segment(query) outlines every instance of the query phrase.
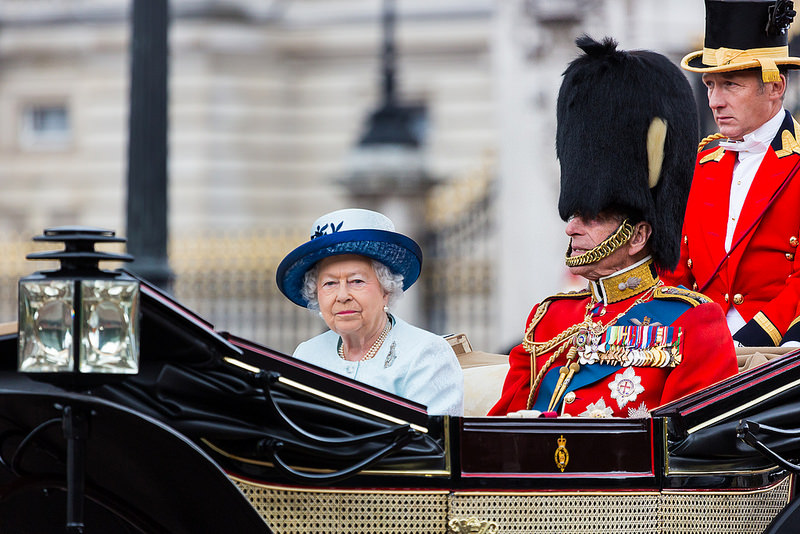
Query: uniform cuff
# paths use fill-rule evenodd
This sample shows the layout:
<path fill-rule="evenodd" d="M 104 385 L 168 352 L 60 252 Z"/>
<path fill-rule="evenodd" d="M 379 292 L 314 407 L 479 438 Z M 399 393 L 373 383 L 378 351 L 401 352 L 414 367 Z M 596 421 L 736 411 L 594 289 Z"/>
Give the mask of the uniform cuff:
<path fill-rule="evenodd" d="M 796 343 L 800 342 L 800 316 L 791 323 L 785 334 L 781 340 L 780 346 L 787 343 L 792 342 Z M 796 345 L 790 345 L 793 346 L 798 346 Z"/>
<path fill-rule="evenodd" d="M 772 335 L 761 325 L 764 324 L 772 325 L 761 312 L 760 312 L 733 335 L 733 339 L 745 346 L 777 346 L 781 338 L 773 339 Z M 800 327 L 797 334 L 800 335 Z"/>

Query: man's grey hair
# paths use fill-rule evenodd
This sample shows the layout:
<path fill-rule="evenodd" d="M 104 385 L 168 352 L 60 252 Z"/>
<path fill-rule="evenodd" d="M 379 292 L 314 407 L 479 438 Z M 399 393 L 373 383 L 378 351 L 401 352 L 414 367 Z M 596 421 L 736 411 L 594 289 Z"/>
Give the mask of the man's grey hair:
<path fill-rule="evenodd" d="M 372 259 L 371 263 L 381 287 L 388 295 L 388 306 L 391 308 L 396 301 L 403 295 L 403 285 L 404 275 L 395 273 L 388 267 L 379 261 Z M 319 261 L 314 266 L 305 273 L 301 293 L 302 297 L 308 301 L 307 308 L 314 311 L 319 311 L 319 304 L 317 296 L 317 279 L 319 271 Z"/>

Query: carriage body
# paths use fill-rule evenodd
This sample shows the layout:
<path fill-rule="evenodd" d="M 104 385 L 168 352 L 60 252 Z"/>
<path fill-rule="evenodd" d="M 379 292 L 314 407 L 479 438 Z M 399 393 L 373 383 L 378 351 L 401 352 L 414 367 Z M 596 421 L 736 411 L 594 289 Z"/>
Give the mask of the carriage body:
<path fill-rule="evenodd" d="M 0 523 L 46 532 L 63 530 L 61 510 L 67 497 L 64 432 L 55 425 L 37 430 L 44 422 L 56 419 L 65 404 L 77 406 L 86 414 L 86 532 L 199 532 L 223 523 L 229 531 L 291 533 L 420 532 L 467 532 L 762 533 L 795 505 L 794 463 L 800 458 L 799 412 L 800 402 L 800 351 L 792 352 L 651 412 L 651 418 L 625 419 L 466 417 L 429 416 L 421 405 L 350 380 L 214 328 L 167 295 L 142 282 L 141 369 L 137 376 L 72 392 L 15 372 L 17 334 L 0 336 L 0 452 Z"/>

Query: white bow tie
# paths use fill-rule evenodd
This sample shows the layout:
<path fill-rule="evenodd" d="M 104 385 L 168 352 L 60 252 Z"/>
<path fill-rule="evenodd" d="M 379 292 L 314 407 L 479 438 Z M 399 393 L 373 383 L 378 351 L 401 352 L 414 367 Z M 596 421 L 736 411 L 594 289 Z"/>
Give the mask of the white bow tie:
<path fill-rule="evenodd" d="M 748 152 L 757 153 L 766 152 L 768 145 L 752 138 L 742 141 L 733 141 L 727 140 L 719 141 L 718 145 L 726 150 L 738 152 Z"/>

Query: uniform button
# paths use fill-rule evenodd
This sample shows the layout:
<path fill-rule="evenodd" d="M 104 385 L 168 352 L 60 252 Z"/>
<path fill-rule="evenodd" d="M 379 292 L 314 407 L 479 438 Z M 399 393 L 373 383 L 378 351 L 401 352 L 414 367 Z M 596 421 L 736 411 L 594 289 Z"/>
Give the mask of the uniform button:
<path fill-rule="evenodd" d="M 743 303 L 744 299 L 743 295 L 737 293 L 733 296 L 733 300 L 734 304 L 739 305 Z"/>
<path fill-rule="evenodd" d="M 790 236 L 789 242 L 792 247 L 797 247 L 800 242 L 796 236 L 792 236 L 791 238 Z"/>
<path fill-rule="evenodd" d="M 724 300 L 725 302 L 729 302 L 729 294 L 726 293 L 724 296 Z"/>
<path fill-rule="evenodd" d="M 684 244 L 688 244 L 688 236 L 684 236 L 683 240 Z"/>
<path fill-rule="evenodd" d="M 786 253 L 785 256 L 787 260 L 792 261 L 794 258 L 794 254 L 792 253 Z"/>
<path fill-rule="evenodd" d="M 691 269 L 693 264 L 692 259 L 688 259 L 687 262 L 687 266 Z"/>
<path fill-rule="evenodd" d="M 695 291 L 697 291 L 698 287 L 698 285 L 695 281 L 692 286 L 692 289 Z"/>
<path fill-rule="evenodd" d="M 575 392 L 571 391 L 565 395 L 564 400 L 565 403 L 570 404 L 574 402 L 576 398 L 576 396 Z"/>

